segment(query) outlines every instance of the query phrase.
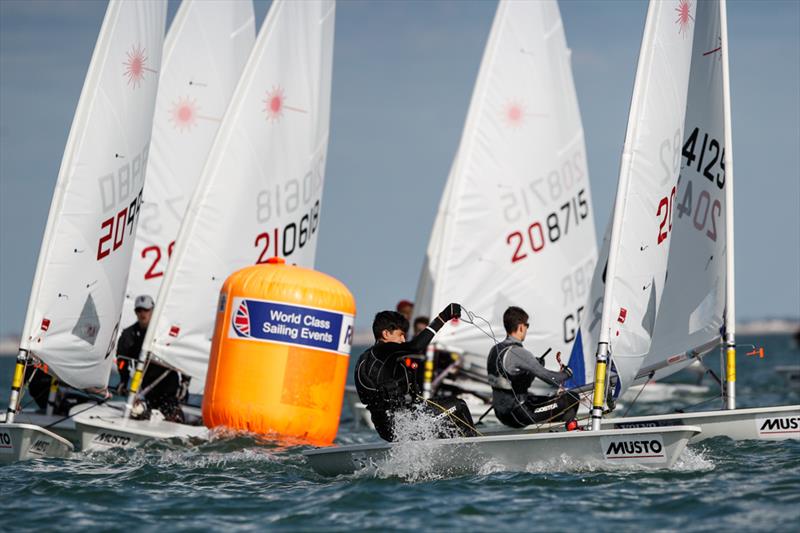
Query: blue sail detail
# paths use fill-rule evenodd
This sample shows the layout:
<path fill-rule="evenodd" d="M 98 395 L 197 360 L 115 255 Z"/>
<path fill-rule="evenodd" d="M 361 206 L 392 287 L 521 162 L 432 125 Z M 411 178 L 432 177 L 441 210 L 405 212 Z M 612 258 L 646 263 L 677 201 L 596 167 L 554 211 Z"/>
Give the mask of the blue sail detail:
<path fill-rule="evenodd" d="M 567 366 L 570 368 L 573 374 L 564 384 L 566 389 L 570 389 L 582 386 L 586 384 L 586 377 L 584 357 L 581 333 L 581 330 L 579 329 L 573 344 L 568 364 Z"/>

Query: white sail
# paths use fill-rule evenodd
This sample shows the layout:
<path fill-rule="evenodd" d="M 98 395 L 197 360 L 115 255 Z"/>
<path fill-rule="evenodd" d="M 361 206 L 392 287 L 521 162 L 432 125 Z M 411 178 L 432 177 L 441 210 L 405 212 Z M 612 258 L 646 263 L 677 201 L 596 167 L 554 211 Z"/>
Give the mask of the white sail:
<path fill-rule="evenodd" d="M 522 306 L 531 316 L 530 345 L 565 352 L 571 343 L 586 299 L 597 250 L 582 126 L 571 72 L 570 55 L 556 1 L 525 2 L 500 1 L 480 69 L 460 145 L 436 217 L 417 293 L 416 314 L 432 316 L 451 301 L 462 302 L 468 309 L 489 320 L 499 342 L 504 336 L 502 313 L 510 305 Z M 436 341 L 480 356 L 483 360 L 494 342 L 474 327 L 462 324 L 443 328 Z"/>
<path fill-rule="evenodd" d="M 719 343 L 725 305 L 726 269 L 726 226 L 725 171 L 723 159 L 725 155 L 724 126 L 725 128 L 719 0 L 708 0 L 697 4 L 695 16 L 695 28 L 684 131 L 681 147 L 681 171 L 675 199 L 666 280 L 650 348 L 639 372 L 655 372 L 654 377 L 663 378 L 686 367 L 693 360 L 685 354 L 692 350 L 706 351 Z M 583 377 L 572 385 L 580 385 L 593 379 L 594 350 L 599 334 L 603 297 L 603 268 L 607 262 L 608 242 L 603 245 L 604 253 L 593 281 L 592 304 L 583 324 L 583 354 L 575 354 L 569 365 Z M 607 231 L 606 242 L 611 237 Z"/>
<path fill-rule="evenodd" d="M 656 374 L 661 377 L 678 371 L 693 361 L 682 356 L 688 350 L 705 346 L 706 350 L 719 343 L 725 305 L 726 271 L 726 179 L 724 159 L 726 155 L 722 57 L 722 37 L 720 31 L 720 4 L 718 0 L 706 0 L 697 4 L 694 44 L 682 150 L 682 167 L 675 201 L 667 278 L 651 348 L 642 367 L 657 366 L 665 361 L 673 363 Z"/>
<path fill-rule="evenodd" d="M 21 349 L 28 350 L 48 365 L 61 380 L 80 388 L 103 387 L 107 384 L 112 358 L 108 357 L 116 338 L 142 197 L 165 26 L 166 3 L 162 1 L 130 1 L 110 0 L 94 51 L 63 156 L 38 261 L 21 341 Z"/>
<path fill-rule="evenodd" d="M 165 40 L 147 172 L 147 178 L 126 293 L 121 328 L 136 321 L 132 302 L 140 294 L 157 295 L 190 196 L 200 176 L 208 152 L 255 39 L 253 4 L 251 0 L 183 0 Z"/>
<path fill-rule="evenodd" d="M 204 382 L 218 295 L 223 282 L 234 270 L 278 256 L 302 266 L 313 267 L 320 220 L 321 198 L 328 139 L 335 7 L 334 1 L 273 2 L 226 112 L 179 231 L 175 248 L 161 287 L 142 350 Z"/>
<path fill-rule="evenodd" d="M 687 0 L 650 1 L 633 94 L 611 229 L 607 235 L 593 281 L 593 290 L 603 292 L 601 320 L 594 324 L 600 328 L 594 341 L 609 344 L 613 364 L 620 379 L 619 394 L 633 382 L 649 350 L 664 289 L 673 230 L 673 216 L 677 203 L 677 191 L 695 24 L 695 4 Z M 596 291 L 590 298 L 593 308 L 598 299 Z"/>

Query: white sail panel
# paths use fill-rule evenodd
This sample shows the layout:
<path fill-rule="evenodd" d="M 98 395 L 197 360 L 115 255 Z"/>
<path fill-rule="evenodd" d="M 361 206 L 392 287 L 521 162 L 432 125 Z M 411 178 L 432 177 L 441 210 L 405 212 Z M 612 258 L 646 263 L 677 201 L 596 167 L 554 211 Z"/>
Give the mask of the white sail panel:
<path fill-rule="evenodd" d="M 651 347 L 643 367 L 656 366 L 668 360 L 675 362 L 656 375 L 660 377 L 673 373 L 691 363 L 690 359 L 682 360 L 680 355 L 691 349 L 719 342 L 725 304 L 726 270 L 726 178 L 724 160 L 726 154 L 722 58 L 722 39 L 720 29 L 720 4 L 718 0 L 706 0 L 697 4 L 696 25 L 684 134 L 681 155 L 682 166 L 675 203 L 667 279 Z"/>
<path fill-rule="evenodd" d="M 312 268 L 319 229 L 321 200 L 328 139 L 335 7 L 334 1 L 277 2 L 272 5 L 227 110 L 180 229 L 143 347 L 156 357 L 201 381 L 205 378 L 219 290 L 224 280 L 235 270 L 280 255 L 288 262 Z"/>
<path fill-rule="evenodd" d="M 673 225 L 673 217 L 677 203 L 677 184 L 679 174 L 695 22 L 695 4 L 686 0 L 650 2 L 635 81 L 610 237 L 601 329 L 599 335 L 599 342 L 608 342 L 613 363 L 620 378 L 622 391 L 633 382 L 649 350 L 664 289 Z"/>
<path fill-rule="evenodd" d="M 136 227 L 140 213 L 165 26 L 166 3 L 161 1 L 126 1 L 110 0 L 94 51 L 63 156 L 39 257 L 21 342 L 21 346 L 45 362 L 60 379 L 77 388 L 103 387 L 107 385 L 112 358 L 108 357 L 116 339 Z"/>
<path fill-rule="evenodd" d="M 136 320 L 133 307 L 133 300 L 140 294 L 157 295 L 189 199 L 198 181 L 209 150 L 255 39 L 253 4 L 251 0 L 183 0 L 165 40 L 147 172 L 147 179 L 136 237 L 121 324 L 124 328 Z"/>
<path fill-rule="evenodd" d="M 556 2 L 500 1 L 479 72 L 462 139 L 436 217 L 417 294 L 417 313 L 432 315 L 454 300 L 491 322 L 498 341 L 505 337 L 501 314 L 510 305 L 522 306 L 532 317 L 527 339 L 538 348 L 565 352 L 572 341 L 588 292 L 588 286 L 596 255 L 595 232 L 582 126 L 571 72 L 570 55 Z M 444 328 L 436 339 L 440 344 L 478 355 L 483 360 L 494 342 L 472 326 L 461 324 Z"/>

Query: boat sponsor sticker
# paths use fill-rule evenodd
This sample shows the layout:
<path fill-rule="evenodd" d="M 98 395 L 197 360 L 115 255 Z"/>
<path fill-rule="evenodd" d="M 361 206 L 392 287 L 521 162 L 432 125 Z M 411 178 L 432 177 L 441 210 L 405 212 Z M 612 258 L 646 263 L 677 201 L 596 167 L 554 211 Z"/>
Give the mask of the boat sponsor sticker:
<path fill-rule="evenodd" d="M 10 433 L 4 431 L 0 431 L 0 453 L 8 454 L 14 452 L 13 442 Z"/>
<path fill-rule="evenodd" d="M 788 415 L 786 416 L 769 416 L 756 418 L 756 427 L 759 438 L 776 439 L 800 438 L 800 416 L 794 415 Z"/>
<path fill-rule="evenodd" d="M 228 332 L 230 338 L 294 345 L 307 347 L 349 355 L 352 343 L 354 320 L 352 315 L 327 310 L 256 299 L 236 297 L 232 302 L 232 309 Z"/>
<path fill-rule="evenodd" d="M 35 440 L 33 444 L 30 446 L 29 451 L 30 454 L 42 456 L 46 455 L 48 449 L 51 443 L 50 439 L 42 439 L 40 438 Z"/>
<path fill-rule="evenodd" d="M 643 435 L 601 437 L 600 441 L 604 458 L 608 461 L 614 463 L 667 463 L 666 450 L 661 435 L 657 434 Z"/>
<path fill-rule="evenodd" d="M 106 432 L 102 432 L 94 436 L 92 442 L 99 445 L 111 447 L 125 447 L 129 445 L 132 439 L 126 436 Z"/>
<path fill-rule="evenodd" d="M 620 422 L 614 424 L 614 429 L 646 428 L 659 427 L 666 427 L 680 425 L 685 425 L 681 419 L 654 419 L 652 420 L 646 420 L 634 422 Z"/>

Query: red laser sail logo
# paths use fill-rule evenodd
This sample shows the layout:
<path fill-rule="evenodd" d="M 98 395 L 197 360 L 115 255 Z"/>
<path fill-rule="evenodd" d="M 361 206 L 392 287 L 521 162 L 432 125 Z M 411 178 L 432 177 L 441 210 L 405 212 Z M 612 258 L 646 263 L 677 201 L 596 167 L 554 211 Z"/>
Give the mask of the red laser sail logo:
<path fill-rule="evenodd" d="M 182 132 L 191 130 L 196 124 L 198 116 L 197 115 L 198 107 L 195 100 L 188 97 L 184 97 L 173 103 L 170 113 L 170 120 L 175 128 Z"/>
<path fill-rule="evenodd" d="M 148 56 L 146 54 L 146 50 L 138 45 L 135 45 L 128 51 L 126 60 L 123 64 L 125 68 L 123 75 L 127 77 L 128 84 L 135 88 L 139 87 L 145 76 L 145 72 L 156 73 L 158 72 L 147 67 Z"/>
<path fill-rule="evenodd" d="M 675 23 L 679 25 L 679 32 L 685 36 L 689 30 L 689 25 L 694 19 L 691 13 L 691 4 L 689 0 L 679 0 L 678 7 L 674 10 L 679 14 L 675 22 Z"/>
<path fill-rule="evenodd" d="M 189 96 L 179 98 L 175 103 L 174 101 L 169 112 L 169 119 L 175 128 L 182 132 L 187 131 L 191 131 L 197 124 L 197 120 L 206 120 L 220 123 L 222 119 L 199 114 L 201 108 L 197 103 L 197 101 Z"/>
<path fill-rule="evenodd" d="M 286 97 L 283 88 L 279 86 L 274 86 L 271 91 L 266 92 L 266 98 L 262 101 L 265 105 L 264 109 L 267 119 L 271 122 L 276 122 L 281 119 L 285 110 L 303 113 L 307 113 L 306 110 L 291 106 L 286 104 Z"/>

